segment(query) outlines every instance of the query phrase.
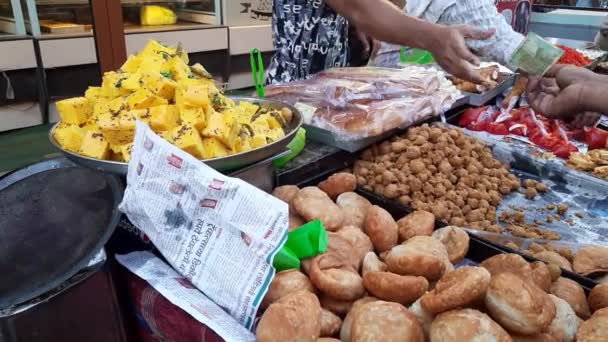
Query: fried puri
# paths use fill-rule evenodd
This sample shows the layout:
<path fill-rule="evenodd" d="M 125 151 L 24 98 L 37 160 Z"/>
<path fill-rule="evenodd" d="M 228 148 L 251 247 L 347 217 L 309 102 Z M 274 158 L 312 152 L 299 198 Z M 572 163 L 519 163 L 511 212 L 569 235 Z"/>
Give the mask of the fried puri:
<path fill-rule="evenodd" d="M 517 254 L 498 254 L 483 261 L 480 265 L 488 270 L 493 276 L 502 273 L 506 272 L 515 274 L 526 280 L 532 279 L 532 269 L 529 263 L 521 256 Z"/>
<path fill-rule="evenodd" d="M 287 271 L 278 272 L 273 279 L 269 286 L 269 288 L 261 304 L 262 309 L 266 308 L 271 304 L 283 297 L 291 293 L 301 290 L 305 290 L 314 293 L 315 289 L 307 276 L 297 270 L 285 270 Z"/>
<path fill-rule="evenodd" d="M 545 292 L 549 292 L 552 282 L 552 277 L 551 272 L 548 265 L 541 261 L 531 262 L 530 264 L 532 271 L 532 281 L 540 288 Z"/>
<path fill-rule="evenodd" d="M 361 265 L 366 254 L 373 251 L 374 247 L 369 237 L 360 229 L 354 226 L 345 226 L 336 232 L 337 234 L 344 238 L 352 244 L 353 248 L 351 252 L 353 256 L 358 262 L 356 269 L 360 269 Z"/>
<path fill-rule="evenodd" d="M 334 174 L 325 180 L 318 184 L 318 188 L 325 192 L 328 196 L 334 200 L 340 195 L 347 192 L 351 192 L 355 190 L 357 185 L 357 181 L 356 176 L 350 173 L 341 172 Z"/>
<path fill-rule="evenodd" d="M 595 311 L 604 308 L 608 307 L 608 283 L 601 283 L 603 284 L 596 285 L 591 291 L 588 298 L 588 303 L 592 311 Z"/>
<path fill-rule="evenodd" d="M 377 255 L 373 252 L 368 252 L 364 258 L 361 271 L 362 276 L 365 277 L 366 274 L 370 272 L 386 272 L 387 268 L 386 264 L 379 259 Z"/>
<path fill-rule="evenodd" d="M 411 238 L 419 235 L 430 236 L 435 228 L 435 216 L 430 212 L 422 210 L 418 210 L 396 221 L 399 229 L 399 241 L 406 241 Z"/>
<path fill-rule="evenodd" d="M 564 342 L 572 342 L 574 340 L 578 326 L 578 318 L 573 310 L 567 302 L 553 295 L 549 294 L 549 296 L 553 302 L 556 308 L 556 313 L 555 317 L 550 324 L 544 331 L 554 337 L 557 341 Z"/>
<path fill-rule="evenodd" d="M 339 332 L 342 324 L 342 320 L 335 314 L 327 309 L 321 308 L 320 323 L 320 337 L 329 337 L 333 336 Z"/>
<path fill-rule="evenodd" d="M 354 300 L 363 296 L 365 292 L 362 279 L 352 265 L 334 253 L 326 253 L 313 258 L 309 275 L 312 282 L 321 292 L 333 298 L 344 301 Z"/>
<path fill-rule="evenodd" d="M 608 308 L 604 308 L 597 311 L 592 315 L 590 319 L 582 323 L 577 330 L 576 339 L 577 342 L 589 342 L 608 341 Z"/>
<path fill-rule="evenodd" d="M 525 281 L 515 274 L 509 273 L 502 273 L 492 276 L 486 295 L 485 302 L 488 311 L 492 318 L 509 330 L 515 333 L 526 335 L 535 334 L 539 333 L 549 325 L 554 318 L 556 313 L 556 309 L 554 303 L 548 295 L 534 284 Z"/>
<path fill-rule="evenodd" d="M 354 252 L 354 248 L 350 241 L 346 239 L 341 235 L 335 232 L 327 232 L 327 252 L 332 252 L 338 255 L 341 259 L 345 261 L 350 265 L 357 271 L 361 262 L 357 253 L 352 253 Z"/>
<path fill-rule="evenodd" d="M 277 198 L 290 205 L 290 212 L 294 211 L 295 209 L 291 204 L 293 199 L 299 190 L 300 190 L 299 187 L 291 185 L 287 185 L 283 186 L 280 186 L 274 189 L 272 193 L 273 196 Z"/>
<path fill-rule="evenodd" d="M 398 303 L 379 301 L 375 301 L 363 305 L 359 311 L 353 317 L 351 329 L 351 342 L 393 341 L 416 342 L 424 342 L 424 337 L 423 330 L 414 314 Z"/>
<path fill-rule="evenodd" d="M 608 272 L 608 247 L 592 246 L 586 246 L 578 250 L 574 256 L 573 263 L 573 267 L 575 272 L 580 274 L 587 275 L 598 272 Z"/>
<path fill-rule="evenodd" d="M 304 290 L 300 290 L 281 298 L 277 301 L 269 306 L 262 316 L 257 326 L 256 335 L 257 341 L 263 342 L 304 341 L 315 341 L 320 335 L 320 322 L 321 310 L 317 296 L 308 291 Z"/>
<path fill-rule="evenodd" d="M 453 226 L 448 226 L 437 230 L 432 233 L 432 237 L 437 239 L 443 243 L 447 251 L 449 260 L 452 264 L 456 264 L 464 259 L 469 249 L 469 236 L 463 229 Z"/>
<path fill-rule="evenodd" d="M 387 255 L 385 261 L 390 272 L 396 273 L 402 275 L 407 275 L 422 276 L 426 278 L 430 281 L 439 280 L 446 270 L 446 263 L 448 259 L 447 252 L 443 244 L 439 241 L 429 236 L 415 236 L 401 245 L 395 246 Z"/>
<path fill-rule="evenodd" d="M 321 307 L 326 309 L 332 312 L 340 317 L 343 317 L 350 311 L 354 301 L 344 301 L 338 300 L 326 295 L 321 293 L 319 296 Z"/>
<path fill-rule="evenodd" d="M 436 314 L 458 308 L 467 306 L 485 297 L 491 276 L 489 272 L 483 267 L 464 266 L 444 275 L 436 284 L 433 290 L 423 295 L 421 299 L 421 305 L 427 311 Z"/>
<path fill-rule="evenodd" d="M 397 244 L 398 240 L 398 228 L 396 223 L 390 214 L 385 210 L 377 206 L 373 206 L 369 208 L 364 225 L 364 232 L 368 235 L 374 246 L 375 250 L 379 253 L 389 250 Z"/>
<path fill-rule="evenodd" d="M 572 271 L 572 266 L 570 262 L 565 258 L 559 254 L 555 252 L 551 251 L 543 251 L 535 254 L 534 253 L 534 257 L 539 259 L 547 263 L 556 265 L 563 269 L 568 271 Z"/>
<path fill-rule="evenodd" d="M 344 214 L 344 219 L 343 226 L 353 226 L 363 228 L 366 216 L 369 209 L 372 205 L 367 199 L 353 192 L 345 192 L 338 196 L 335 203 L 341 208 Z"/>
<path fill-rule="evenodd" d="M 573 309 L 577 316 L 583 319 L 587 319 L 590 315 L 590 311 L 584 291 L 580 284 L 568 278 L 560 277 L 551 286 L 550 292 L 556 296 L 568 302 Z"/>
<path fill-rule="evenodd" d="M 342 225 L 344 217 L 340 208 L 322 191 L 315 187 L 307 187 L 298 191 L 292 200 L 292 204 L 296 211 L 304 220 L 309 221 L 320 219 L 324 226 L 329 231 L 337 231 Z"/>
<path fill-rule="evenodd" d="M 340 332 L 340 339 L 343 341 L 351 341 L 351 334 L 352 322 L 354 317 L 361 309 L 364 305 L 371 302 L 378 301 L 378 299 L 374 297 L 367 296 L 362 298 L 361 298 L 354 302 L 351 309 L 346 316 L 343 322 Z"/>
<path fill-rule="evenodd" d="M 388 272 L 368 272 L 363 277 L 363 283 L 366 290 L 371 294 L 379 299 L 398 303 L 408 305 L 412 303 L 422 296 L 427 291 L 429 284 L 425 277 L 411 276 L 403 276 Z"/>
<path fill-rule="evenodd" d="M 445 312 L 436 317 L 431 324 L 430 333 L 430 342 L 481 341 L 511 342 L 511 339 L 508 333 L 498 324 L 485 314 L 479 311 L 472 309 L 463 309 L 459 310 L 454 310 Z"/>

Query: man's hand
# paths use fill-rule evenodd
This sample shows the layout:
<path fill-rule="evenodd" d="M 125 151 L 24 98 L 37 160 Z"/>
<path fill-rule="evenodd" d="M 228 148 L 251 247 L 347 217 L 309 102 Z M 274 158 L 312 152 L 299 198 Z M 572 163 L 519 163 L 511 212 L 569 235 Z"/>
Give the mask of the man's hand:
<path fill-rule="evenodd" d="M 585 111 L 582 101 L 583 94 L 585 91 L 585 83 L 573 83 L 561 89 L 554 79 L 533 77 L 529 79 L 528 90 L 528 97 L 531 107 L 536 111 L 549 118 L 570 120 L 580 113 Z"/>
<path fill-rule="evenodd" d="M 476 29 L 465 25 L 460 26 L 437 26 L 429 38 L 425 48 L 431 52 L 438 64 L 444 68 L 449 73 L 459 78 L 479 84 L 484 81 L 481 75 L 474 67 L 479 65 L 480 61 L 468 48 L 465 43 L 465 39 L 484 40 L 489 38 L 495 33 L 492 31 L 485 31 Z"/>
<path fill-rule="evenodd" d="M 585 68 L 569 65 L 557 64 L 550 68 L 550 70 L 543 76 L 545 77 L 554 78 L 560 88 L 565 88 L 576 83 L 589 82 L 600 81 L 602 80 L 598 80 L 599 75 Z"/>
<path fill-rule="evenodd" d="M 355 29 L 357 38 L 359 39 L 366 54 L 365 58 L 370 58 L 370 59 L 374 57 L 378 50 L 380 45 L 380 42 L 372 37 L 366 34 L 360 30 L 359 29 Z"/>

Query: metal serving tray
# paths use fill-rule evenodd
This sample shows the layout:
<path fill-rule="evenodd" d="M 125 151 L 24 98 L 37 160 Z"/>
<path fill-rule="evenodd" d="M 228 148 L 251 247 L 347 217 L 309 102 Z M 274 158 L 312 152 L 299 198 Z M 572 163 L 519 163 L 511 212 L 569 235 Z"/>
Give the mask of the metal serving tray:
<path fill-rule="evenodd" d="M 229 97 L 237 103 L 244 101 L 260 104 L 264 108 L 276 109 L 287 108 L 291 110 L 294 116 L 283 138 L 270 144 L 265 145 L 249 151 L 238 153 L 223 157 L 203 160 L 204 163 L 220 172 L 230 171 L 242 168 L 272 157 L 284 151 L 286 147 L 293 139 L 298 130 L 302 125 L 303 119 L 301 113 L 293 106 L 276 101 L 249 97 Z M 49 131 L 49 141 L 68 158 L 78 165 L 106 172 L 122 175 L 127 175 L 128 163 L 113 161 L 95 159 L 80 155 L 63 149 L 54 138 L 52 133 L 57 124 Z"/>

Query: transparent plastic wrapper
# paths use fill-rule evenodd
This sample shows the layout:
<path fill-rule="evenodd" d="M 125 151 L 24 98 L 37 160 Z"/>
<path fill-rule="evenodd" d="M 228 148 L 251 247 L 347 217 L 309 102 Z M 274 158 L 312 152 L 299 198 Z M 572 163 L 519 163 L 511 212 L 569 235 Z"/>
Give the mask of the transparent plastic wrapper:
<path fill-rule="evenodd" d="M 495 29 L 495 34 L 487 40 L 467 40 L 465 44 L 478 55 L 486 59 L 505 64 L 523 39 L 522 35 L 514 31 L 497 9 L 493 0 L 459 0 L 408 0 L 405 9 L 406 13 L 432 23 L 448 25 L 459 25 L 466 24 L 484 30 Z M 399 64 L 399 46 L 383 42 L 377 55 L 371 60 L 370 65 L 388 67 Z"/>
<path fill-rule="evenodd" d="M 350 141 L 376 136 L 396 128 L 403 128 L 431 117 L 436 116 L 450 108 L 462 94 L 444 77 L 444 72 L 412 66 L 404 69 L 369 68 L 339 68 L 326 70 L 308 80 L 275 86 L 271 86 L 266 89 L 266 97 L 292 104 L 302 112 L 305 123 L 332 132 L 339 140 Z"/>

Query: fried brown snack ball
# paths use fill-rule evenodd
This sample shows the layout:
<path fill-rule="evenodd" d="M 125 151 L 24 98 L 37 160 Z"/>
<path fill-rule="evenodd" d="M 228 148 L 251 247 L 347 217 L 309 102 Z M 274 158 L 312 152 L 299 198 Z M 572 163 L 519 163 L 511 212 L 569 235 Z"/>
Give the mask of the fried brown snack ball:
<path fill-rule="evenodd" d="M 339 332 L 342 324 L 342 320 L 336 315 L 332 312 L 326 309 L 322 308 L 321 307 L 320 324 L 321 327 L 320 332 L 320 337 L 329 337 L 333 336 Z"/>
<path fill-rule="evenodd" d="M 422 235 L 430 236 L 435 228 L 435 217 L 432 213 L 422 210 L 418 210 L 404 217 L 397 221 L 397 223 L 399 230 L 399 241 L 405 241 L 415 236 Z"/>
<path fill-rule="evenodd" d="M 364 232 L 358 228 L 353 226 L 345 226 L 336 232 L 339 235 L 352 244 L 353 248 L 351 252 L 358 262 L 356 269 L 360 269 L 362 263 L 365 256 L 368 252 L 373 252 L 374 248 L 372 242 L 368 236 Z"/>
<path fill-rule="evenodd" d="M 469 236 L 463 229 L 453 226 L 446 226 L 448 227 L 440 228 L 432 233 L 432 237 L 442 242 L 446 248 L 449 260 L 452 264 L 456 264 L 463 260 L 469 249 Z"/>
<path fill-rule="evenodd" d="M 336 299 L 344 301 L 351 301 L 359 298 L 363 296 L 365 292 L 362 279 L 350 263 L 344 260 L 334 253 L 326 253 L 313 258 L 309 276 L 314 285 L 323 293 Z"/>
<path fill-rule="evenodd" d="M 322 337 L 318 339 L 317 338 L 316 342 L 340 342 L 340 340 L 333 338 L 326 337 Z"/>
<path fill-rule="evenodd" d="M 298 214 L 307 221 L 311 221 L 316 219 L 320 219 L 324 226 L 329 231 L 336 231 L 341 227 L 344 219 L 344 216 L 340 208 L 321 190 L 315 187 L 307 187 L 300 190 L 293 198 L 292 203 Z"/>
<path fill-rule="evenodd" d="M 446 262 L 449 263 L 447 253 L 444 246 L 440 241 L 428 236 L 415 236 L 401 245 L 395 246 L 387 255 L 385 261 L 390 272 L 402 275 L 407 275 L 422 276 L 431 281 L 440 279 L 443 275 L 447 267 Z"/>
<path fill-rule="evenodd" d="M 398 226 L 390 214 L 385 210 L 377 206 L 373 206 L 369 208 L 365 221 L 364 231 L 369 237 L 373 244 L 376 251 L 380 253 L 389 250 L 397 244 L 398 240 Z"/>
<path fill-rule="evenodd" d="M 485 341 L 510 342 L 511 338 L 507 332 L 498 324 L 485 314 L 479 311 L 472 309 L 462 309 L 445 312 L 434 319 L 431 325 L 430 332 L 430 342 L 437 342 L 466 341 Z"/>
<path fill-rule="evenodd" d="M 273 279 L 270 284 L 267 292 L 261 303 L 261 308 L 264 309 L 281 298 L 291 293 L 301 290 L 306 290 L 312 293 L 316 292 L 315 288 L 306 275 L 297 270 L 285 270 L 287 271 L 278 272 Z"/>
<path fill-rule="evenodd" d="M 608 308 L 597 310 L 590 319 L 586 321 L 581 324 L 577 331 L 576 338 L 576 342 L 587 342 L 608 341 Z"/>
<path fill-rule="evenodd" d="M 464 266 L 446 274 L 436 283 L 435 288 L 421 297 L 421 306 L 427 311 L 436 314 L 461 307 L 464 307 L 485 297 L 486 291 L 490 282 L 491 275 L 485 268 L 481 267 L 468 266 Z"/>
<path fill-rule="evenodd" d="M 363 228 L 366 216 L 369 209 L 372 205 L 367 199 L 353 192 L 345 192 L 337 197 L 336 203 L 342 210 L 344 214 L 343 226 L 353 226 Z"/>
<path fill-rule="evenodd" d="M 524 258 L 517 254 L 498 254 L 483 261 L 480 265 L 488 270 L 493 276 L 505 272 L 516 274 L 522 279 L 527 281 L 532 278 L 532 269 L 529 263 Z"/>
<path fill-rule="evenodd" d="M 348 313 L 345 318 L 342 325 L 340 333 L 340 339 L 343 341 L 351 341 L 351 333 L 352 323 L 354 316 L 358 314 L 358 313 L 364 305 L 371 302 L 378 301 L 378 299 L 374 297 L 368 296 L 361 298 L 356 301 L 352 304 L 352 309 Z"/>
<path fill-rule="evenodd" d="M 320 335 L 320 322 L 321 310 L 317 296 L 308 291 L 304 290 L 300 290 L 283 297 L 269 306 L 262 316 L 258 324 L 256 331 L 256 335 L 257 341 L 264 342 L 305 341 L 315 341 Z"/>
<path fill-rule="evenodd" d="M 552 285 L 550 290 L 552 294 L 568 302 L 578 316 L 583 319 L 587 319 L 590 315 L 590 310 L 585 296 L 584 289 L 576 282 L 568 278 L 560 277 Z"/>
<path fill-rule="evenodd" d="M 353 318 L 351 329 L 351 342 L 392 341 L 424 342 L 424 337 L 423 330 L 414 314 L 398 303 L 394 303 L 381 301 L 375 301 L 363 305 Z"/>
<path fill-rule="evenodd" d="M 549 293 L 549 296 L 553 302 L 556 308 L 556 314 L 550 325 L 544 330 L 559 341 L 574 341 L 574 340 L 578 326 L 578 318 L 573 310 L 567 302 Z"/>
<path fill-rule="evenodd" d="M 608 247 L 592 246 L 585 246 L 578 250 L 574 256 L 573 267 L 575 272 L 583 275 L 587 275 L 598 272 L 608 272 Z"/>
<path fill-rule="evenodd" d="M 340 317 L 343 317 L 350 311 L 354 301 L 344 301 L 338 300 L 321 293 L 319 296 L 321 307 L 330 311 Z"/>
<path fill-rule="evenodd" d="M 318 188 L 325 192 L 328 196 L 334 200 L 340 195 L 347 192 L 351 192 L 355 190 L 357 185 L 357 180 L 354 174 L 341 172 L 334 174 L 327 179 L 318 184 Z"/>
<path fill-rule="evenodd" d="M 363 277 L 363 282 L 364 286 L 368 292 L 379 299 L 398 303 L 406 305 L 411 304 L 423 295 L 427 290 L 429 284 L 425 277 L 409 276 L 403 276 L 388 272 L 368 272 Z"/>
<path fill-rule="evenodd" d="M 548 265 L 541 261 L 538 261 L 530 263 L 532 270 L 532 276 L 531 280 L 540 288 L 545 292 L 549 292 L 551 287 L 552 281 L 551 272 Z"/>
<path fill-rule="evenodd" d="M 365 256 L 363 261 L 361 273 L 363 277 L 369 272 L 386 272 L 387 268 L 386 264 L 379 259 L 377 255 L 373 252 L 368 252 Z"/>
<path fill-rule="evenodd" d="M 596 311 L 600 309 L 608 307 L 608 283 L 604 283 L 595 286 L 591 291 L 588 298 L 588 303 L 592 311 Z"/>
<path fill-rule="evenodd" d="M 488 311 L 491 316 L 504 327 L 515 333 L 527 335 L 540 333 L 549 325 L 556 315 L 556 309 L 554 303 L 548 295 L 535 285 L 530 282 L 526 282 L 516 275 L 511 273 L 502 273 L 492 276 L 486 295 L 485 302 Z"/>
<path fill-rule="evenodd" d="M 555 252 L 551 251 L 543 251 L 535 254 L 533 256 L 547 263 L 557 265 L 563 269 L 568 271 L 572 271 L 572 266 L 569 261 L 559 254 Z"/>
<path fill-rule="evenodd" d="M 526 335 L 520 335 L 512 334 L 511 337 L 513 342 L 561 342 L 551 335 L 547 333 L 540 333 L 542 334 Z"/>

